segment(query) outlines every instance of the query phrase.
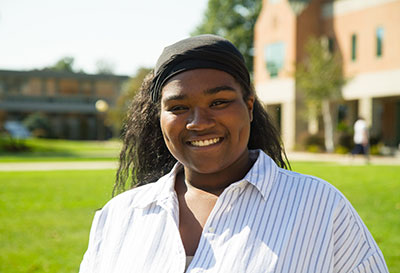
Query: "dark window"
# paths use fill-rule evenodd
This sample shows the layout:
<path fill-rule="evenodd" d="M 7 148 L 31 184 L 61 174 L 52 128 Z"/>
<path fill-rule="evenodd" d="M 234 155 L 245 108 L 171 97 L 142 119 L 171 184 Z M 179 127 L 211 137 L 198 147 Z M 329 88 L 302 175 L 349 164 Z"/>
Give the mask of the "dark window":
<path fill-rule="evenodd" d="M 333 38 L 329 38 L 328 41 L 328 49 L 330 53 L 333 53 L 334 51 L 335 43 L 334 45 L 334 40 Z"/>
<path fill-rule="evenodd" d="M 344 104 L 340 104 L 338 107 L 337 112 L 337 120 L 339 124 L 343 122 L 347 119 L 348 115 L 348 106 Z"/>
<path fill-rule="evenodd" d="M 351 57 L 352 61 L 355 61 L 356 60 L 356 56 L 357 40 L 357 35 L 355 34 L 353 34 L 351 38 L 352 43 L 351 50 Z"/>
<path fill-rule="evenodd" d="M 383 53 L 383 47 L 384 29 L 382 27 L 378 27 L 376 31 L 376 55 L 377 57 L 381 57 Z"/>

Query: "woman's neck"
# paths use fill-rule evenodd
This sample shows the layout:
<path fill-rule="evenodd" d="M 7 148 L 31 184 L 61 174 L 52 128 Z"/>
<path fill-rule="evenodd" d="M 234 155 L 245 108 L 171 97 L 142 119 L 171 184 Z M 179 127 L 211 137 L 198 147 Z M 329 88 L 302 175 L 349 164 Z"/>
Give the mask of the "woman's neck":
<path fill-rule="evenodd" d="M 219 171 L 215 173 L 200 173 L 188 168 L 184 166 L 184 172 L 182 175 L 183 181 L 186 186 L 187 190 L 193 189 L 192 190 L 196 189 L 208 192 L 219 196 L 223 191 L 226 188 L 231 184 L 242 179 L 248 172 L 251 168 L 254 162 L 254 160 L 250 158 L 248 150 L 239 158 L 239 159 L 228 167 Z"/>

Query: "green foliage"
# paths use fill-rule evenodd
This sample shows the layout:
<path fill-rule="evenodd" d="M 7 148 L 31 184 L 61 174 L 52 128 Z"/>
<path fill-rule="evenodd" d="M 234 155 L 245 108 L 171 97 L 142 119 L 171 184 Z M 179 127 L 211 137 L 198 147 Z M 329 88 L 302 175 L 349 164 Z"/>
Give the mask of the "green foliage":
<path fill-rule="evenodd" d="M 30 147 L 26 144 L 26 140 L 24 139 L 16 139 L 11 137 L 11 136 L 4 134 L 0 134 L 0 154 L 4 153 L 27 152 L 30 151 Z"/>
<path fill-rule="evenodd" d="M 321 153 L 323 151 L 321 147 L 317 145 L 313 144 L 309 145 L 306 148 L 307 152 L 314 153 Z"/>
<path fill-rule="evenodd" d="M 322 115 L 324 122 L 325 147 L 328 152 L 333 152 L 334 148 L 334 138 L 332 114 L 330 110 L 330 101 L 341 99 L 341 90 L 346 81 L 343 75 L 341 61 L 338 54 L 330 54 L 326 39 L 318 39 L 311 36 L 305 45 L 305 51 L 308 56 L 297 65 L 295 74 L 296 86 L 304 95 L 308 113 L 311 118 L 316 118 Z"/>
<path fill-rule="evenodd" d="M 216 34 L 224 37 L 231 41 L 239 50 L 243 55 L 245 59 L 247 67 L 252 73 L 253 69 L 253 51 L 254 29 L 255 24 L 261 9 L 262 1 L 260 0 L 209 0 L 207 9 L 204 15 L 202 23 L 200 24 L 192 34 L 194 35 L 205 34 Z"/>
<path fill-rule="evenodd" d="M 335 152 L 335 153 L 342 154 L 348 154 L 350 152 L 349 148 L 345 146 L 340 145 L 336 147 Z"/>
<path fill-rule="evenodd" d="M 50 122 L 46 115 L 42 113 L 38 112 L 31 114 L 25 119 L 23 123 L 32 134 L 33 136 L 38 137 L 50 137 L 51 135 L 51 127 Z"/>
<path fill-rule="evenodd" d="M 379 144 L 371 145 L 369 152 L 372 155 L 381 155 L 381 151 L 380 151 L 383 145 L 380 142 Z"/>
<path fill-rule="evenodd" d="M 324 151 L 324 137 L 320 134 L 307 134 L 304 138 L 304 145 L 307 151 L 315 153 Z"/>
<path fill-rule="evenodd" d="M 74 63 L 74 58 L 70 56 L 66 56 L 57 61 L 55 64 L 49 67 L 45 68 L 45 69 L 49 70 L 65 72 L 76 72 L 73 67 Z"/>
<path fill-rule="evenodd" d="M 107 118 L 110 124 L 113 124 L 119 131 L 122 130 L 123 124 L 127 114 L 127 112 L 133 98 L 140 88 L 145 77 L 152 69 L 142 67 L 137 70 L 136 74 L 132 77 L 123 85 L 121 93 L 117 99 L 115 106 L 111 108 L 108 114 Z"/>
<path fill-rule="evenodd" d="M 99 59 L 101 60 L 96 61 L 96 73 L 98 74 L 113 75 L 114 73 L 114 65 L 113 63 L 109 61 L 104 59 Z"/>
<path fill-rule="evenodd" d="M 324 40 L 320 40 L 312 36 L 307 42 L 305 46 L 305 51 L 308 57 L 301 62 L 297 66 L 295 75 L 297 87 L 302 91 L 305 96 L 306 102 L 310 107 L 320 112 L 322 100 L 335 100 L 341 98 L 341 89 L 346 81 L 343 75 L 342 67 L 342 63 L 339 55 L 330 53 Z"/>
<path fill-rule="evenodd" d="M 346 121 L 342 121 L 337 124 L 337 131 L 345 133 L 350 133 L 348 134 L 352 133 L 352 127 L 348 125 Z"/>
<path fill-rule="evenodd" d="M 346 150 L 351 150 L 353 148 L 354 144 L 353 139 L 353 135 L 349 133 L 341 132 L 339 135 L 338 141 L 338 145 L 343 147 L 344 148 L 348 149 Z"/>

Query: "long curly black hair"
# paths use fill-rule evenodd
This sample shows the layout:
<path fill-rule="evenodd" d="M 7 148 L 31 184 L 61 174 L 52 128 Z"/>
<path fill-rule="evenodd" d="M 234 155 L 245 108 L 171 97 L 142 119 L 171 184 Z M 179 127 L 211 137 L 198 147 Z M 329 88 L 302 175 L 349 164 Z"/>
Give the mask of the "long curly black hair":
<path fill-rule="evenodd" d="M 134 98 L 130 106 L 124 128 L 123 139 L 123 146 L 120 155 L 119 166 L 113 191 L 113 196 L 126 190 L 128 181 L 129 189 L 153 182 L 170 171 L 177 160 L 171 154 L 165 145 L 160 125 L 160 99 L 156 102 L 152 102 L 150 88 L 155 73 L 150 72 L 145 78 L 140 89 Z M 277 165 L 283 168 L 290 168 L 279 134 L 273 125 L 268 115 L 259 100 L 256 96 L 253 88 L 240 79 L 236 79 L 242 87 L 243 93 L 243 98 L 245 102 L 250 95 L 255 96 L 248 148 L 251 149 L 261 149 L 273 159 Z"/>

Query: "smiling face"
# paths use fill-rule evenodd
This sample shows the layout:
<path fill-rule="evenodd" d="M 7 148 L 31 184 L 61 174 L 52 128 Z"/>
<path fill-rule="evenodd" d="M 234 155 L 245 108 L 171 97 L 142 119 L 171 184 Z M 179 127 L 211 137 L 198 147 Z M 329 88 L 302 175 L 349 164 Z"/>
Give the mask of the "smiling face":
<path fill-rule="evenodd" d="M 223 172 L 228 173 L 238 168 L 242 168 L 244 164 L 248 164 L 248 151 L 247 146 L 249 138 L 254 98 L 252 95 L 244 101 L 241 87 L 230 74 L 219 70 L 211 69 L 196 69 L 180 73 L 169 80 L 162 90 L 160 122 L 162 131 L 166 145 L 173 156 L 184 165 L 185 171 L 189 171 L 204 174 L 210 174 Z"/>

